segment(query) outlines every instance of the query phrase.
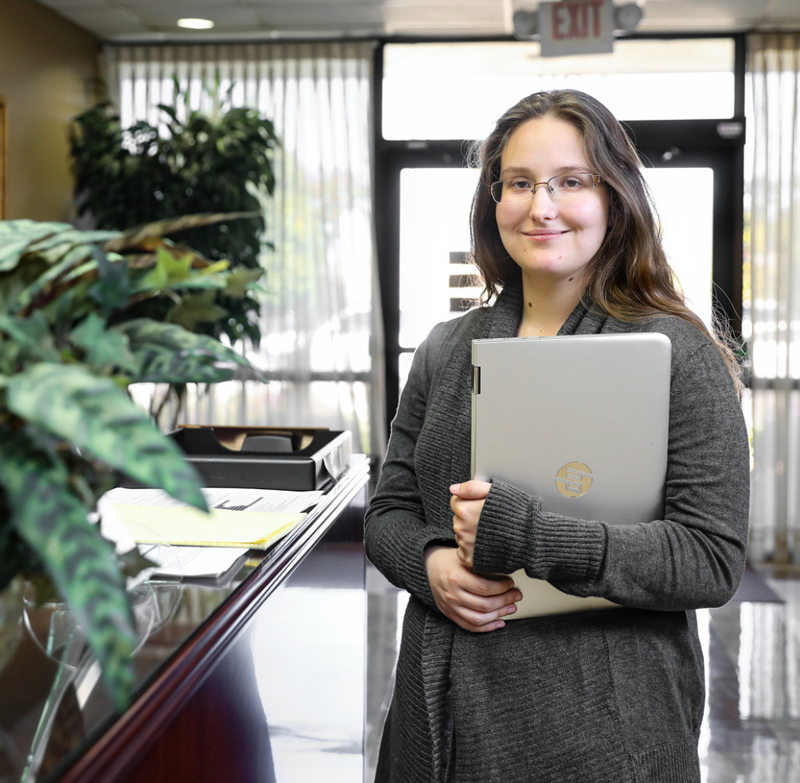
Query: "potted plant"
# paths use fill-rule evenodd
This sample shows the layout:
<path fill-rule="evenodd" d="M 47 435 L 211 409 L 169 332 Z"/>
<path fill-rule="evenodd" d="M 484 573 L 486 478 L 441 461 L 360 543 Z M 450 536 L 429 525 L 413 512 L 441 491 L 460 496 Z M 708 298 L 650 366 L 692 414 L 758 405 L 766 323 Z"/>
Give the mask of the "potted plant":
<path fill-rule="evenodd" d="M 216 291 L 231 299 L 248 295 L 261 270 L 232 270 L 226 261 L 210 261 L 195 251 L 163 238 L 177 229 L 209 225 L 232 216 L 203 216 L 164 222 L 129 231 L 79 231 L 67 224 L 20 220 L 0 223 L 0 590 L 22 575 L 46 574 L 83 629 L 118 708 L 126 706 L 133 678 L 134 626 L 123 573 L 110 545 L 88 518 L 101 495 L 116 484 L 120 473 L 147 486 L 162 488 L 175 497 L 204 510 L 205 504 L 198 477 L 177 447 L 127 395 L 127 386 L 135 382 L 178 383 L 211 383 L 231 378 L 237 367 L 250 367 L 245 359 L 213 337 L 186 329 L 205 318 L 202 294 Z"/>
<path fill-rule="evenodd" d="M 174 102 L 157 106 L 163 121 L 156 126 L 142 120 L 124 128 L 118 111 L 107 98 L 101 98 L 96 105 L 75 118 L 70 128 L 70 144 L 78 215 L 90 217 L 95 228 L 126 228 L 159 220 L 163 217 L 201 213 L 248 213 L 234 223 L 218 223 L 192 228 L 181 239 L 211 260 L 228 259 L 232 268 L 259 269 L 265 233 L 264 206 L 276 187 L 271 156 L 278 143 L 273 123 L 251 108 L 232 106 L 231 95 L 234 85 L 223 92 L 217 76 L 216 85 L 202 85 L 209 111 L 190 109 L 188 87 L 184 89 L 174 79 Z M 245 336 L 257 345 L 260 335 L 256 317 L 260 304 L 251 296 L 228 297 L 221 295 L 222 316 L 200 325 L 204 332 L 218 336 L 226 334 L 232 343 Z"/>

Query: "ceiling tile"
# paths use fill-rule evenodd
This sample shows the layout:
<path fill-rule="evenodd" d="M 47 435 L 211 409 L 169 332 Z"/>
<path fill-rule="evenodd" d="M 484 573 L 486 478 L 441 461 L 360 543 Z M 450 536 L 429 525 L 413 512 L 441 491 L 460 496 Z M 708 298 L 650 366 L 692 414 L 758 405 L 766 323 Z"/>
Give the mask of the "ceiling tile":
<path fill-rule="evenodd" d="M 410 34 L 452 36 L 479 34 L 500 35 L 505 33 L 512 11 L 517 8 L 536 8 L 538 2 L 521 0 L 37 0 L 104 39 L 147 38 L 148 34 L 155 40 L 182 40 L 187 36 L 175 28 L 174 21 L 181 16 L 200 16 L 212 18 L 218 25 L 209 35 L 249 37 L 301 33 L 325 36 Z M 640 32 L 737 31 L 752 29 L 800 29 L 800 2 L 796 0 L 639 0 L 644 4 L 645 16 L 639 27 Z"/>

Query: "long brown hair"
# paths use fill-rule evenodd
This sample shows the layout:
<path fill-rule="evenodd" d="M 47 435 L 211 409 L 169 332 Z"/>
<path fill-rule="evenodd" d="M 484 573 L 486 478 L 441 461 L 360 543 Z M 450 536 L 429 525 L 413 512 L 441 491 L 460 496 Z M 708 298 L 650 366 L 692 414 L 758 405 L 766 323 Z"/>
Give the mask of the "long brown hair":
<path fill-rule="evenodd" d="M 509 281 L 521 272 L 502 244 L 496 220 L 496 205 L 489 192 L 489 185 L 500 178 L 501 157 L 512 133 L 524 122 L 549 115 L 572 124 L 580 133 L 591 172 L 600 176 L 608 188 L 609 200 L 608 230 L 604 241 L 588 268 L 590 282 L 586 294 L 592 306 L 622 321 L 639 321 L 662 314 L 676 315 L 691 323 L 710 337 L 719 348 L 735 380 L 739 383 L 739 365 L 725 340 L 710 333 L 699 317 L 686 306 L 664 252 L 654 204 L 642 173 L 638 154 L 621 125 L 607 108 L 593 97 L 576 90 L 557 90 L 535 93 L 521 100 L 502 116 L 487 139 L 473 150 L 473 159 L 480 168 L 480 179 L 473 198 L 471 217 L 473 260 L 483 276 L 485 299 L 490 300 Z"/>

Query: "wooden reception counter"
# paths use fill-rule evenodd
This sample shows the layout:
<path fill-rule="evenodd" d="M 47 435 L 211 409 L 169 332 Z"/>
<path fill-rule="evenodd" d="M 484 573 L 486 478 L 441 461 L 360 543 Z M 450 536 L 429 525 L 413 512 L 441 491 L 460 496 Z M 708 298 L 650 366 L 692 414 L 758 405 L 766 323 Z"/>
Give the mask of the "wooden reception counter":
<path fill-rule="evenodd" d="M 0 780 L 63 783 L 281 783 L 317 781 L 352 783 L 363 780 L 366 671 L 366 611 L 365 566 L 361 535 L 369 468 L 366 459 L 354 458 L 353 466 L 298 528 L 267 552 L 252 560 L 225 587 L 187 584 L 159 586 L 160 623 L 135 654 L 138 684 L 133 703 L 123 715 L 115 714 L 100 682 L 96 665 L 69 673 L 70 688 L 60 688 L 57 705 L 53 704 L 53 684 L 60 669 L 23 632 L 17 653 L 0 675 Z M 43 725 L 49 696 L 53 724 Z M 32 749 L 36 762 L 25 761 Z"/>

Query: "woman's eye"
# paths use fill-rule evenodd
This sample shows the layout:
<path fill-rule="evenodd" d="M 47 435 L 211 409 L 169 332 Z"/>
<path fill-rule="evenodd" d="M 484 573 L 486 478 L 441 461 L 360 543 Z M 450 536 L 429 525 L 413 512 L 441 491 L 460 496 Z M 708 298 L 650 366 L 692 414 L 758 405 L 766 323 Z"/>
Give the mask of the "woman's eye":
<path fill-rule="evenodd" d="M 557 182 L 557 187 L 566 190 L 574 190 L 582 188 L 584 185 L 583 179 L 577 176 L 571 175 L 558 179 Z"/>
<path fill-rule="evenodd" d="M 509 185 L 510 189 L 518 191 L 529 191 L 533 186 L 532 182 L 527 180 L 519 179 L 521 180 L 512 180 Z"/>

